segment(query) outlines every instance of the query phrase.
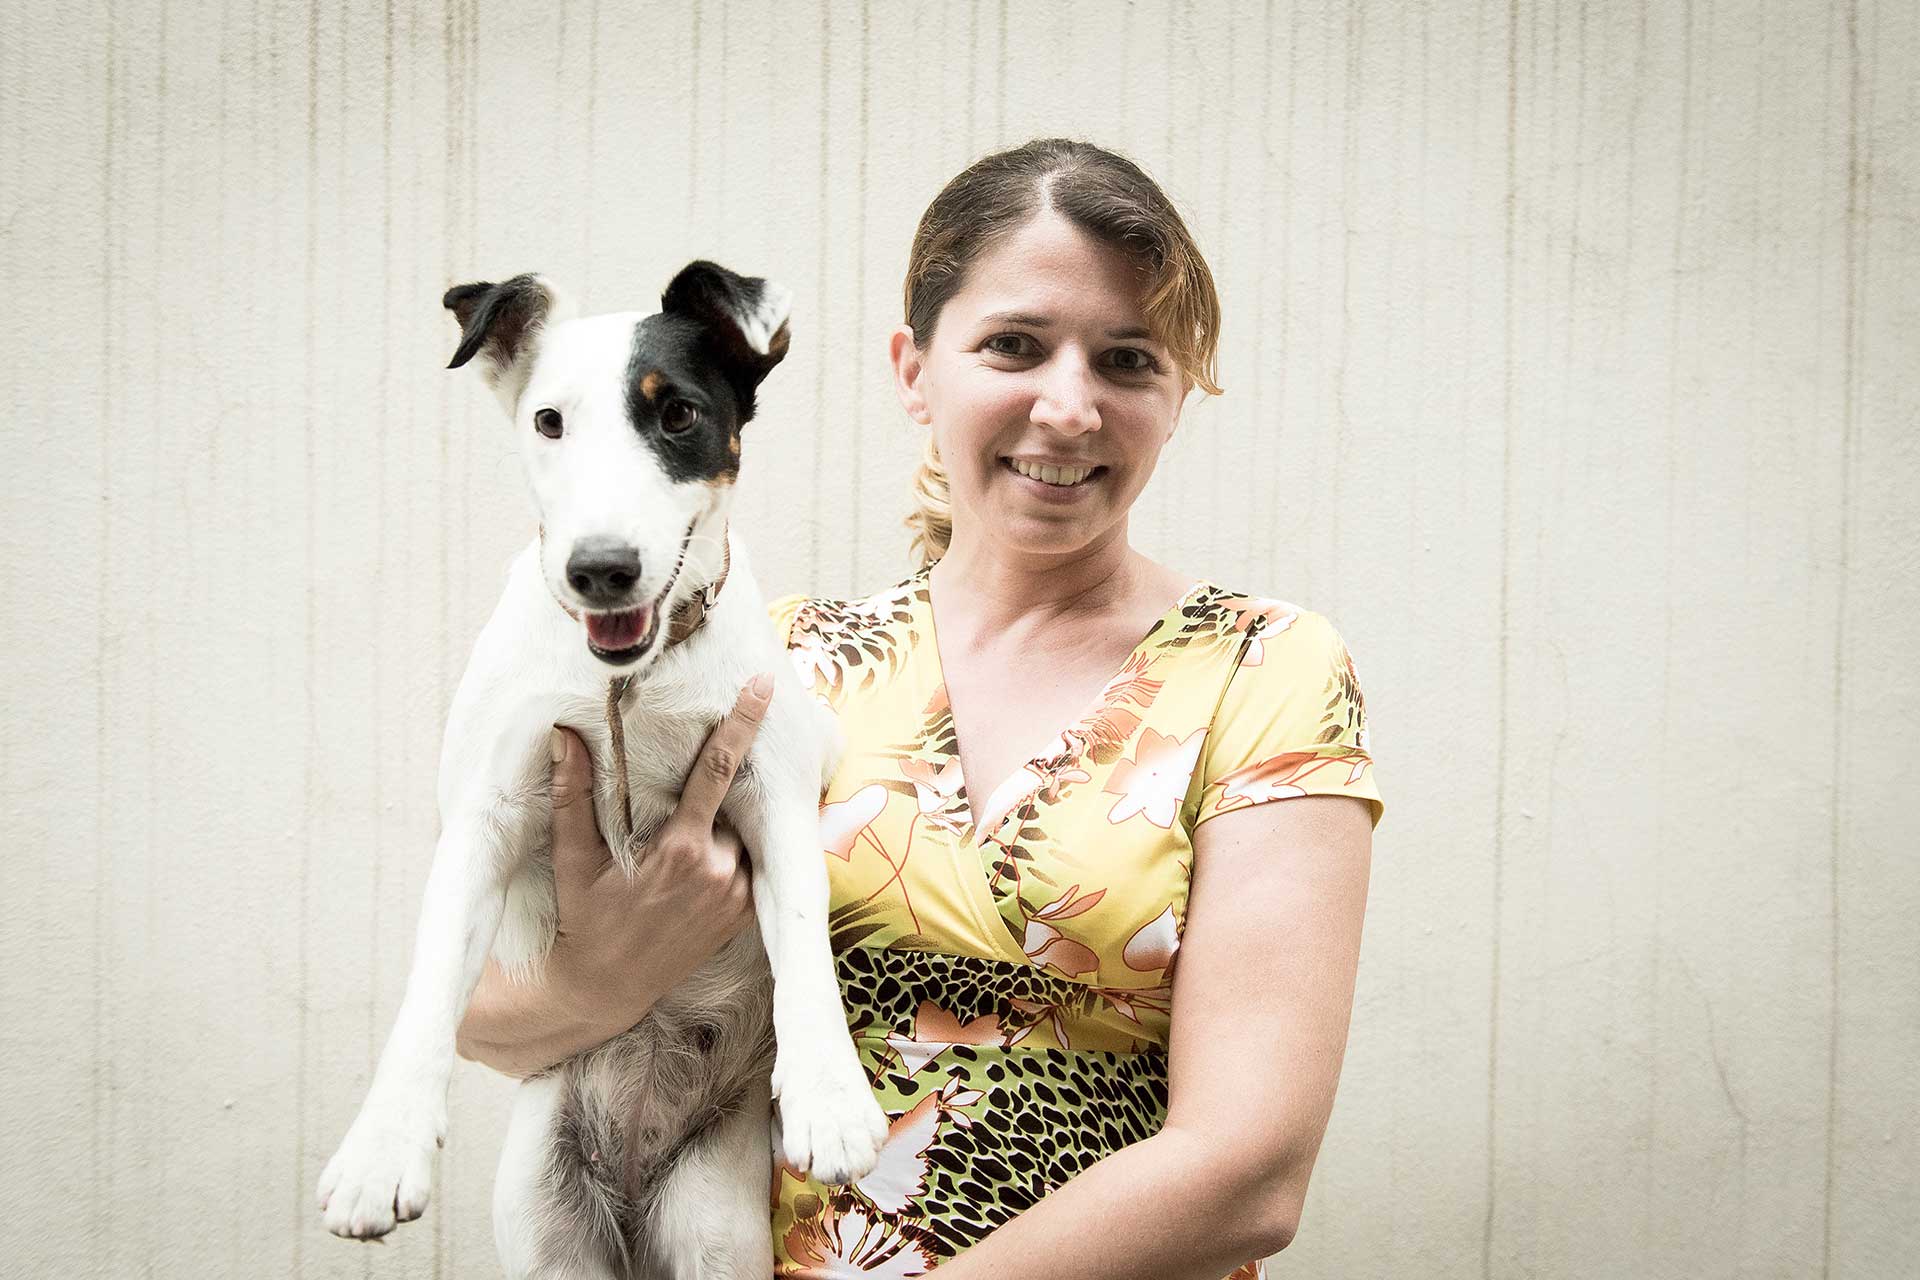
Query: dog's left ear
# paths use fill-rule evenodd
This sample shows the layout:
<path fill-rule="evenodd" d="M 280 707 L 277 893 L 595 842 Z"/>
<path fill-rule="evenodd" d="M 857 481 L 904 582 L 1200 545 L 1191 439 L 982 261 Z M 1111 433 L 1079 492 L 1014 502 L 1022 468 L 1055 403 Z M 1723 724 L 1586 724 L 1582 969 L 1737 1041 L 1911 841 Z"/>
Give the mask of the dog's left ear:
<path fill-rule="evenodd" d="M 706 329 L 718 356 L 742 403 L 742 424 L 753 416 L 755 388 L 788 352 L 790 336 L 788 326 L 791 296 L 786 289 L 763 278 L 744 277 L 709 261 L 697 260 L 680 270 L 662 295 L 662 311 L 696 320 Z"/>
<path fill-rule="evenodd" d="M 462 329 L 462 339 L 448 367 L 460 368 L 478 355 L 487 381 L 512 416 L 532 369 L 541 331 L 571 314 L 571 308 L 552 283 L 540 275 L 524 274 L 501 283 L 479 282 L 457 285 L 443 295 L 443 306 L 454 314 Z"/>

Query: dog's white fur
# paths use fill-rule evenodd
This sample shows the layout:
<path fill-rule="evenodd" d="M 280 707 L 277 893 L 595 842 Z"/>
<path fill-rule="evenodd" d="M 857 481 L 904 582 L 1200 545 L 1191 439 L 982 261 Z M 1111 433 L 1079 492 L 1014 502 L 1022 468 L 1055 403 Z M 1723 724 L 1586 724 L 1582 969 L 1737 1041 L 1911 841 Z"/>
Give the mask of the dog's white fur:
<path fill-rule="evenodd" d="M 510 974 L 537 974 L 553 936 L 555 907 L 549 851 L 548 728 L 564 724 L 582 734 L 599 769 L 596 811 L 609 845 L 628 860 L 643 846 L 623 846 L 609 769 L 614 759 L 604 712 L 611 667 L 588 651 L 582 623 L 566 613 L 568 550 L 581 538 L 614 537 L 640 550 L 639 600 L 662 592 L 660 637 L 637 663 L 624 715 L 634 831 L 644 837 L 668 817 L 703 740 L 755 672 L 775 673 L 774 699 L 722 811 L 750 849 L 758 936 L 743 934 L 624 1037 L 520 1086 L 495 1191 L 496 1240 L 510 1275 L 766 1277 L 772 1270 L 766 1201 L 770 1170 L 767 1099 L 778 1096 L 784 1158 L 830 1181 L 845 1182 L 871 1169 L 886 1127 L 851 1045 L 828 950 L 826 881 L 815 813 L 836 733 L 780 651 L 744 552 L 734 543 L 724 586 L 702 629 L 685 643 L 665 648 L 666 617 L 720 574 L 731 485 L 670 481 L 626 418 L 628 355 L 640 312 L 569 320 L 558 294 L 548 289 L 546 315 L 508 361 L 482 353 L 482 370 L 511 415 L 544 533 L 514 559 L 503 596 L 479 638 L 449 714 L 439 772 L 440 835 L 428 877 L 408 987 L 363 1107 L 318 1183 L 328 1229 L 343 1236 L 378 1237 L 426 1209 L 435 1149 L 444 1140 L 455 1033 L 490 948 Z M 557 1124 L 566 1108 L 608 1108 L 607 1123 L 672 1124 L 685 1118 L 645 1113 L 677 1102 L 644 1094 L 670 1068 L 654 1040 L 691 1021 L 719 1021 L 719 1060 L 751 1039 L 756 999 L 763 1013 L 769 966 L 776 1053 L 772 1074 L 733 1092 L 747 1101 L 685 1142 L 647 1200 L 648 1257 L 570 1244 L 584 1224 L 552 1205 Z M 749 343 L 762 354 L 786 317 L 786 293 L 769 286 L 757 313 L 737 317 Z M 691 1088 L 720 1088 L 715 1072 L 757 1070 L 738 1053 L 696 1071 Z M 564 413 L 565 435 L 549 441 L 532 429 L 533 412 L 548 405 Z"/>

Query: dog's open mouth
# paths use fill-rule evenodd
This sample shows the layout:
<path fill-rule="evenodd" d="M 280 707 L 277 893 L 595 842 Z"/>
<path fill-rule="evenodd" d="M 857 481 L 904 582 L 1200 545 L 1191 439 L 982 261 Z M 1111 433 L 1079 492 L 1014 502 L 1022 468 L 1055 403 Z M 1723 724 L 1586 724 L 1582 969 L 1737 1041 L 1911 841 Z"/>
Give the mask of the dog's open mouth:
<path fill-rule="evenodd" d="M 661 612 L 685 566 L 694 525 L 690 524 L 682 542 L 673 572 L 652 602 L 631 609 L 600 612 L 583 612 L 590 652 L 609 665 L 623 666 L 630 664 L 646 654 L 652 646 L 659 631 Z"/>
<path fill-rule="evenodd" d="M 655 638 L 659 624 L 659 610 L 652 603 L 628 610 L 600 613 L 584 614 L 590 652 L 609 664 L 624 665 L 637 659 L 649 649 Z"/>

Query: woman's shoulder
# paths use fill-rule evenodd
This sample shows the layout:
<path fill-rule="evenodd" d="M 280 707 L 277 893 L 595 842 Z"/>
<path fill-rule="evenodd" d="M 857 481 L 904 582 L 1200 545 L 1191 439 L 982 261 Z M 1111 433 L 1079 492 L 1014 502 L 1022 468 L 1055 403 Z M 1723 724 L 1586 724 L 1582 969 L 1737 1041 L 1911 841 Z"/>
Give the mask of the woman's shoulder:
<path fill-rule="evenodd" d="M 1324 614 L 1278 596 L 1226 586 L 1213 579 L 1201 577 L 1183 602 L 1177 627 L 1167 636 L 1167 642 L 1181 648 L 1203 648 L 1248 665 L 1262 665 L 1267 652 L 1275 646 L 1287 652 L 1316 653 L 1341 642 L 1333 622 Z"/>
<path fill-rule="evenodd" d="M 928 572 L 923 568 L 908 577 L 869 594 L 850 598 L 793 593 L 774 598 L 768 605 L 769 616 L 779 636 L 789 648 L 807 638 L 817 642 L 832 637 L 866 633 L 908 623 L 916 599 L 924 599 Z"/>

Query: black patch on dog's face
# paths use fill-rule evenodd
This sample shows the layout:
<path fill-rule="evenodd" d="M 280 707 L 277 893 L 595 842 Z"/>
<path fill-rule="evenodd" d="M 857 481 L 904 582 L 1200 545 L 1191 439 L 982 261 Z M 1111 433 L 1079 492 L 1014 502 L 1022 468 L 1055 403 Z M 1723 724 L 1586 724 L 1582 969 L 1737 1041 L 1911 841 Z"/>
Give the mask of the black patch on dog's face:
<path fill-rule="evenodd" d="M 703 259 L 682 268 L 662 295 L 662 312 L 637 324 L 628 371 L 627 405 L 631 424 L 656 454 L 672 481 L 733 482 L 739 470 L 740 430 L 755 414 L 757 386 L 786 355 L 789 343 L 784 301 L 764 279 L 743 276 Z M 673 431 L 680 401 L 695 408 L 699 418 L 688 428 Z M 748 333 L 778 320 L 777 328 L 750 341 Z"/>
<path fill-rule="evenodd" d="M 682 316 L 663 313 L 642 319 L 636 326 L 627 373 L 627 410 L 633 428 L 657 457 L 665 474 L 674 482 L 733 483 L 739 471 L 740 429 L 752 414 L 751 392 L 743 405 L 736 385 L 724 374 L 711 335 L 701 323 Z M 678 399 L 692 406 L 699 415 L 691 428 L 671 433 L 665 425 L 669 406 Z"/>

